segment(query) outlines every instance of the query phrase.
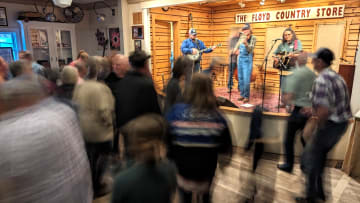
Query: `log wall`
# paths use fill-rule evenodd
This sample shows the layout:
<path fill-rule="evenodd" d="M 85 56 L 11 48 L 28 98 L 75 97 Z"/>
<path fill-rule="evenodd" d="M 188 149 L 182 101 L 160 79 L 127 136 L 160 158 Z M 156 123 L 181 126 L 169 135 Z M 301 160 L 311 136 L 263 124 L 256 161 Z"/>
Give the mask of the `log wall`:
<path fill-rule="evenodd" d="M 253 34 L 257 37 L 254 59 L 254 69 L 256 64 L 261 64 L 265 56 L 266 36 L 266 29 L 272 27 L 286 27 L 290 25 L 295 31 L 298 37 L 302 42 L 304 51 L 314 52 L 316 48 L 316 32 L 318 24 L 328 24 L 345 23 L 345 33 L 343 45 L 343 52 L 341 56 L 352 64 L 355 64 L 355 54 L 359 39 L 360 23 L 360 0 L 346 0 L 342 1 L 330 0 L 287 0 L 284 5 L 275 0 L 267 0 L 265 6 L 259 6 L 259 2 L 246 2 L 246 8 L 240 8 L 239 4 L 223 5 L 219 3 L 213 4 L 204 5 L 200 7 L 198 4 L 170 7 L 170 11 L 164 12 L 159 8 L 151 9 L 149 13 L 167 17 L 171 16 L 181 19 L 179 39 L 177 39 L 180 43 L 187 38 L 187 32 L 190 27 L 188 19 L 189 13 L 192 13 L 194 26 L 198 31 L 198 38 L 204 41 L 205 45 L 209 46 L 215 44 L 222 43 L 223 47 L 216 49 L 212 54 L 205 54 L 203 60 L 203 67 L 207 67 L 211 56 L 218 56 L 227 59 L 228 49 L 228 43 L 230 28 L 236 26 L 242 27 L 242 24 L 235 24 L 235 14 L 286 9 L 345 4 L 344 18 L 330 19 L 288 21 L 261 23 L 252 23 Z M 159 54 L 155 55 L 154 74 L 154 80 L 157 84 L 162 89 L 161 79 L 158 75 L 165 73 L 166 81 L 170 76 L 170 66 L 168 61 L 170 50 L 170 44 L 168 38 L 163 38 L 152 42 L 152 50 L 159 50 Z M 267 83 L 272 91 L 277 91 L 279 81 L 276 76 L 270 76 Z M 225 80 L 223 69 L 217 69 L 216 74 L 218 80 Z M 168 34 L 166 29 L 158 29 L 156 35 L 166 35 Z M 252 87 L 259 87 L 262 80 L 259 76 Z M 214 83 L 224 87 L 226 81 L 218 81 Z M 162 44 L 164 49 L 159 49 Z"/>

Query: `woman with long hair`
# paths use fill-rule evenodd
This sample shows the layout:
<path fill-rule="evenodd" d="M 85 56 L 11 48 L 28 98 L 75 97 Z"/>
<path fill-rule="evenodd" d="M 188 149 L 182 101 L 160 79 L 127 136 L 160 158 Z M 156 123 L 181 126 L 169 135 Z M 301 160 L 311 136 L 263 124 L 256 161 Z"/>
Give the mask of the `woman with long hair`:
<path fill-rule="evenodd" d="M 121 132 L 129 138 L 129 152 L 135 160 L 135 164 L 123 171 L 116 177 L 112 197 L 112 203 L 136 203 L 140 202 L 153 203 L 168 203 L 172 202 L 176 188 L 176 166 L 164 158 L 166 157 L 165 146 L 166 124 L 164 119 L 160 115 L 154 114 L 146 114 L 133 120 L 126 124 Z"/>
<path fill-rule="evenodd" d="M 164 110 L 165 114 L 175 103 L 181 102 L 184 100 L 183 96 L 185 89 L 185 84 L 187 80 L 188 82 L 190 78 L 186 78 L 192 76 L 187 73 L 191 72 L 193 66 L 193 62 L 189 58 L 184 56 L 180 56 L 180 57 L 176 59 L 174 66 L 172 70 L 172 77 L 169 81 L 167 85 L 166 90 L 165 105 Z"/>
<path fill-rule="evenodd" d="M 297 53 L 302 51 L 302 45 L 301 41 L 297 38 L 295 31 L 293 30 L 289 27 L 284 30 L 282 38 L 282 42 L 277 48 L 274 53 L 275 55 L 279 56 L 283 56 L 285 55 L 290 58 L 289 66 L 281 68 L 290 69 L 294 66 L 295 58 L 298 54 Z M 278 57 L 274 57 L 274 66 L 278 66 L 279 61 Z"/>
<path fill-rule="evenodd" d="M 218 110 L 215 97 L 211 78 L 207 75 L 200 73 L 193 75 L 189 88 L 186 94 L 184 103 L 175 104 L 166 117 L 169 123 L 169 151 L 168 156 L 175 161 L 178 169 L 178 174 L 177 178 L 180 193 L 182 198 L 182 202 L 186 203 L 191 202 L 192 194 L 200 194 L 196 196 L 202 198 L 204 202 L 210 202 L 210 197 L 209 190 L 216 170 L 218 158 L 218 154 L 222 152 L 232 152 L 232 144 L 227 123 L 225 119 Z"/>

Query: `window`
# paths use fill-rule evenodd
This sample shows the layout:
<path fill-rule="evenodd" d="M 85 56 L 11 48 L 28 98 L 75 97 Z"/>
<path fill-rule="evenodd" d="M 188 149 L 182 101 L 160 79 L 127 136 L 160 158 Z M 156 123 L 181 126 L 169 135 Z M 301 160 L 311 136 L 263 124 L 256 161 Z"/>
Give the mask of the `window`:
<path fill-rule="evenodd" d="M 0 32 L 0 47 L 7 47 L 12 48 L 13 54 L 13 60 L 18 60 L 18 53 L 20 50 L 19 51 L 19 46 L 17 42 L 18 42 L 16 38 L 16 33 L 14 32 Z"/>

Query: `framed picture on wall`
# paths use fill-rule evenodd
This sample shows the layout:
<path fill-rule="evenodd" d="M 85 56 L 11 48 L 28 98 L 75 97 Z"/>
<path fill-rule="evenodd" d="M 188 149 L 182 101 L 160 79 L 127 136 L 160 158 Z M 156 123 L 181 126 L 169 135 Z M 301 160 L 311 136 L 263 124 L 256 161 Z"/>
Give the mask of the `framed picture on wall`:
<path fill-rule="evenodd" d="M 119 28 L 109 28 L 109 33 L 110 45 L 110 49 L 112 50 L 116 50 L 120 51 L 120 33 Z"/>
<path fill-rule="evenodd" d="M 140 51 L 142 49 L 141 44 L 141 40 L 134 40 L 134 47 L 136 51 Z"/>
<path fill-rule="evenodd" d="M 144 37 L 143 26 L 132 26 L 132 39 L 144 39 Z"/>
<path fill-rule="evenodd" d="M 4 7 L 0 7 L 0 26 L 8 26 L 8 22 L 7 17 L 6 8 Z"/>

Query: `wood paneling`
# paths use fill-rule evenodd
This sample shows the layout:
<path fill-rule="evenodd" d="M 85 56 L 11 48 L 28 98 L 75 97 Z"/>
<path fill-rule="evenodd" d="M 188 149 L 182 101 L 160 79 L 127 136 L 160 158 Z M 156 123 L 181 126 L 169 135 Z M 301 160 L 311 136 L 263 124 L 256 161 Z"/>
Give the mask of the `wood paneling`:
<path fill-rule="evenodd" d="M 196 30 L 197 28 L 198 38 L 204 42 L 207 47 L 213 44 L 212 40 L 211 21 L 211 8 L 201 8 L 198 6 L 175 6 L 170 8 L 166 13 L 160 8 L 154 8 L 150 10 L 152 22 L 151 26 L 152 48 L 152 55 L 153 79 L 157 89 L 159 91 L 163 90 L 165 84 L 166 86 L 171 74 L 171 69 L 170 58 L 171 54 L 170 39 L 171 39 L 170 32 L 170 26 L 169 22 L 175 22 L 174 30 L 175 58 L 181 55 L 180 47 L 182 41 L 188 37 L 188 30 L 192 26 L 189 20 L 189 15 L 191 12 L 193 19 L 193 25 Z M 212 54 L 203 54 L 202 67 L 205 68 L 209 66 L 209 61 Z"/>
<path fill-rule="evenodd" d="M 188 15 L 192 12 L 194 26 L 198 32 L 198 38 L 202 40 L 208 46 L 219 43 L 224 45 L 220 48 L 216 49 L 213 53 L 204 55 L 203 60 L 203 68 L 208 66 L 211 57 L 216 56 L 221 57 L 227 60 L 228 48 L 228 43 L 230 32 L 230 28 L 236 26 L 241 27 L 243 24 L 235 24 L 235 15 L 239 13 L 244 13 L 285 9 L 345 4 L 345 18 L 313 20 L 287 21 L 280 22 L 256 23 L 251 24 L 253 30 L 253 34 L 257 37 L 257 41 L 254 53 L 254 67 L 261 64 L 266 54 L 266 32 L 267 28 L 280 27 L 288 27 L 290 24 L 302 42 L 304 51 L 312 52 L 316 50 L 317 28 L 319 24 L 330 24 L 345 23 L 345 35 L 344 39 L 333 39 L 336 40 L 344 40 L 343 51 L 341 57 L 354 64 L 356 49 L 358 45 L 360 24 L 360 0 L 346 0 L 342 1 L 330 0 L 288 0 L 283 5 L 276 0 L 267 0 L 265 6 L 259 6 L 258 1 L 250 2 L 246 2 L 246 8 L 241 8 L 234 2 L 231 4 L 213 3 L 205 4 L 201 7 L 197 4 L 170 7 L 170 10 L 166 12 L 162 11 L 161 8 L 151 9 L 151 14 L 160 15 L 164 17 L 175 17 L 179 19 L 179 43 L 186 39 L 188 30 L 191 26 L 188 20 Z M 169 36 L 161 34 L 161 32 L 166 32 L 166 29 L 159 28 L 156 34 L 156 39 L 155 43 L 164 46 L 157 51 L 155 57 L 166 61 L 165 55 L 168 54 L 169 46 L 165 42 L 169 40 Z M 273 76 L 268 79 L 274 81 L 269 83 L 269 90 L 274 91 L 278 91 L 277 76 Z M 217 68 L 215 72 L 218 79 L 225 80 L 222 69 Z M 261 86 L 260 82 L 262 78 L 258 78 L 252 87 Z M 215 84 L 225 85 L 225 81 L 216 81 Z M 154 78 L 158 83 L 159 79 L 156 75 Z"/>
<path fill-rule="evenodd" d="M 142 12 L 135 12 L 137 13 L 133 13 L 133 24 L 143 24 L 142 21 Z"/>

